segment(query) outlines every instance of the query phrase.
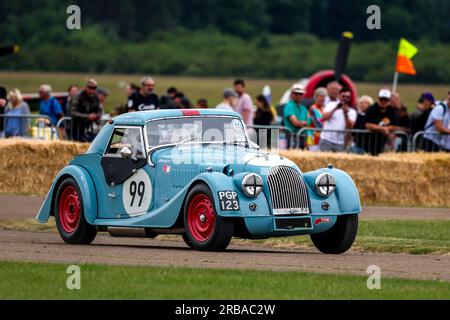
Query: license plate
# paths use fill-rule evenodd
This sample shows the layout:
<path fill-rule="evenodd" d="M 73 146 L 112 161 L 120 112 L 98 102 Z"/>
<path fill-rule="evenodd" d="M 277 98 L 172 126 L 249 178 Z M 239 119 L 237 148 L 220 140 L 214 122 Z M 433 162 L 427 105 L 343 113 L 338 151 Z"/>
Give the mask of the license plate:
<path fill-rule="evenodd" d="M 233 191 L 219 191 L 218 194 L 220 205 L 221 211 L 239 211 L 240 209 L 237 192 Z"/>
<path fill-rule="evenodd" d="M 276 219 L 275 223 L 276 227 L 276 229 L 281 230 L 305 229 L 312 229 L 312 224 L 311 219 L 310 217 L 306 217 L 304 218 L 300 218 L 280 219 Z"/>

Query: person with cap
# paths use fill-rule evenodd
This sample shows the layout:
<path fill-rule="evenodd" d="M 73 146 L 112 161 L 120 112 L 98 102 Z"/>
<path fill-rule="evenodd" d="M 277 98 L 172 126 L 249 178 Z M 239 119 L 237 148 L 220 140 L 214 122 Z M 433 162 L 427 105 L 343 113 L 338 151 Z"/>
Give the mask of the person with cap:
<path fill-rule="evenodd" d="M 291 96 L 289 101 L 284 108 L 283 115 L 284 125 L 289 131 L 287 135 L 288 148 L 299 148 L 304 149 L 306 141 L 306 136 L 301 136 L 297 139 L 297 134 L 300 130 L 309 126 L 310 124 L 310 120 L 307 109 L 302 103 L 305 92 L 305 88 L 300 84 L 294 84 L 291 90 Z"/>
<path fill-rule="evenodd" d="M 160 107 L 159 97 L 154 93 L 155 86 L 155 82 L 153 78 L 149 77 L 144 77 L 141 81 L 141 87 L 140 91 L 133 94 L 129 97 L 128 102 L 128 111 L 133 112 L 153 110 L 159 109 Z"/>
<path fill-rule="evenodd" d="M 450 103 L 450 90 L 447 97 L 447 101 L 440 103 L 433 108 L 427 120 L 425 128 L 425 134 L 423 140 L 423 144 L 424 150 L 428 152 L 432 152 L 445 151 L 450 152 L 450 109 L 449 111 Z"/>
<path fill-rule="evenodd" d="M 421 108 L 411 119 L 411 134 L 416 134 L 417 132 L 424 131 L 429 117 L 431 112 L 435 105 L 435 98 L 430 92 L 426 92 L 421 95 L 419 99 L 419 103 Z"/>
<path fill-rule="evenodd" d="M 396 114 L 394 109 L 391 105 L 391 101 L 392 95 L 390 91 L 386 89 L 381 89 L 378 95 L 378 101 L 368 109 L 366 116 L 366 129 L 372 131 L 368 138 L 367 150 L 364 151 L 376 156 L 383 152 L 386 145 L 392 133 L 397 130 L 396 123 Z"/>
<path fill-rule="evenodd" d="M 107 99 L 109 95 L 108 91 L 104 88 L 98 88 L 97 90 L 97 94 L 99 101 L 101 111 L 102 115 L 104 113 L 106 100 Z"/>
<path fill-rule="evenodd" d="M 224 100 L 218 105 L 217 104 L 216 109 L 227 110 L 232 111 L 236 110 L 234 108 L 237 98 L 237 94 L 230 88 L 228 88 L 224 90 L 223 95 Z"/>
<path fill-rule="evenodd" d="M 234 82 L 234 90 L 237 94 L 237 99 L 235 107 L 235 111 L 239 113 L 242 117 L 244 122 L 247 126 L 252 126 L 254 117 L 254 109 L 252 99 L 250 95 L 246 91 L 246 85 L 244 80 L 239 79 Z"/>
<path fill-rule="evenodd" d="M 97 94 L 98 84 L 95 79 L 89 79 L 86 83 L 84 89 L 80 91 L 80 93 L 72 98 L 71 103 L 72 130 L 71 131 L 73 140 L 84 142 L 92 142 L 95 136 L 90 129 L 94 123 L 96 123 L 101 119 L 102 113 L 99 98 Z"/>
<path fill-rule="evenodd" d="M 5 109 L 8 103 L 7 96 L 7 92 L 6 88 L 2 87 L 0 87 L 0 115 L 4 114 L 5 113 Z M 4 118 L 2 117 L 0 117 L 0 138 L 3 138 L 4 136 Z"/>
<path fill-rule="evenodd" d="M 58 122 L 64 115 L 62 106 L 56 98 L 52 96 L 52 87 L 47 84 L 40 85 L 39 92 L 38 92 L 41 100 L 40 103 L 39 113 L 42 115 L 45 115 L 49 117 L 51 123 L 46 124 L 56 126 Z"/>

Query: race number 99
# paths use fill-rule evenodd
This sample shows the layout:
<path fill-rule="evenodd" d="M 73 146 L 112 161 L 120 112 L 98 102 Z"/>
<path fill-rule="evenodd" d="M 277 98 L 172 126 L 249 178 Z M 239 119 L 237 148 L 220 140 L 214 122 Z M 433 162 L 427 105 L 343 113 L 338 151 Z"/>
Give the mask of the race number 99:
<path fill-rule="evenodd" d="M 152 187 L 150 179 L 147 173 L 143 170 L 139 170 L 138 172 L 131 177 L 124 183 L 123 188 L 123 204 L 126 211 L 128 215 L 133 216 L 139 215 L 147 213 L 151 203 L 152 197 Z"/>

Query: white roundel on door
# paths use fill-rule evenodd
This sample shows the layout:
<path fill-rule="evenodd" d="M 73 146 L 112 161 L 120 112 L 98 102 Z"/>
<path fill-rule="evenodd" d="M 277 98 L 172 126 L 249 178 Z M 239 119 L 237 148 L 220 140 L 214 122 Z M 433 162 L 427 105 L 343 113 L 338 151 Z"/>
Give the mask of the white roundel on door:
<path fill-rule="evenodd" d="M 133 216 L 141 215 L 146 213 L 150 207 L 151 202 L 152 198 L 152 185 L 149 177 L 145 170 L 141 169 L 128 179 L 123 185 L 123 190 L 122 195 L 123 203 L 124 207 L 128 215 Z"/>

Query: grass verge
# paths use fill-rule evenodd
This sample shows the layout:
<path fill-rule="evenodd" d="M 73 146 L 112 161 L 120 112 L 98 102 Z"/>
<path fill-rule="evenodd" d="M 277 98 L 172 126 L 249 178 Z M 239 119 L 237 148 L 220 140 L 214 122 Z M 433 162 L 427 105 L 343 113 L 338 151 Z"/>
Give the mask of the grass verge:
<path fill-rule="evenodd" d="M 166 267 L 141 267 L 94 265 L 81 265 L 81 290 L 67 290 L 66 283 L 68 278 L 67 269 L 68 265 L 6 262 L 0 262 L 0 299 L 192 299 L 196 300 L 215 299 L 411 299 L 450 299 L 450 283 L 446 282 L 387 278 L 382 279 L 380 290 L 368 290 L 367 285 L 367 277 L 356 276 L 291 272 L 252 271 L 232 270 L 218 270 Z"/>

